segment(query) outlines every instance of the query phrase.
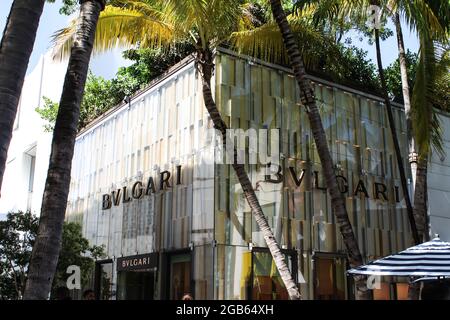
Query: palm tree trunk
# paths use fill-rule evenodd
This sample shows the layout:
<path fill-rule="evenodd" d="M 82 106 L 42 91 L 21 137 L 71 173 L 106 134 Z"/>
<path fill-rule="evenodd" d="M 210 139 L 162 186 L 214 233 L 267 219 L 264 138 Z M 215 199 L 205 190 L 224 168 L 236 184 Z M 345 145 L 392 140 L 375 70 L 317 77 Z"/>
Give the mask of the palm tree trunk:
<path fill-rule="evenodd" d="M 24 295 L 24 299 L 46 299 L 50 291 L 58 260 L 61 245 L 62 229 L 66 208 L 70 182 L 72 160 L 82 98 L 99 15 L 105 4 L 104 0 L 81 0 L 79 28 L 76 32 L 66 75 L 53 135 L 52 148 L 47 178 L 43 198 L 38 234 L 33 249 L 28 274 L 28 278 Z"/>
<path fill-rule="evenodd" d="M 35 40 L 40 18 L 43 11 L 45 0 L 14 0 L 6 24 L 0 46 L 0 153 L 0 197 L 2 181 L 6 165 L 7 153 L 12 136 L 13 128 L 20 96 L 29 60 Z"/>
<path fill-rule="evenodd" d="M 286 263 L 282 252 L 263 212 L 250 180 L 246 172 L 244 164 L 238 164 L 236 147 L 234 149 L 234 160 L 232 166 L 236 174 L 242 188 L 245 197 L 251 209 L 255 219 L 263 235 L 277 268 L 284 283 L 291 300 L 297 300 L 301 299 L 301 295 L 289 269 Z M 202 89 L 205 106 L 214 124 L 215 128 L 221 132 L 223 140 L 224 146 L 226 142 L 227 126 L 222 119 L 211 92 L 211 78 L 214 66 L 213 57 L 212 53 L 208 50 L 200 50 L 197 54 L 197 61 L 201 67 L 202 79 Z"/>
<path fill-rule="evenodd" d="M 376 51 L 378 68 L 380 80 L 382 88 L 382 94 L 385 102 L 388 118 L 390 128 L 394 146 L 394 149 L 397 161 L 402 189 L 406 205 L 407 212 L 413 238 L 415 244 L 419 244 L 420 242 L 412 207 L 410 197 L 407 186 L 406 173 L 399 145 L 399 143 L 392 111 L 390 100 L 387 93 L 387 87 L 382 63 L 379 30 L 375 28 L 374 30 L 375 34 Z"/>
<path fill-rule="evenodd" d="M 413 187 L 412 196 L 414 196 L 414 192 L 416 180 L 417 162 L 417 156 L 414 137 L 412 122 L 411 107 L 411 98 L 407 70 L 406 56 L 403 36 L 402 29 L 400 21 L 400 16 L 398 12 L 394 13 L 393 21 L 396 28 L 397 40 L 399 55 L 399 60 L 401 76 L 402 90 L 404 105 L 404 109 L 406 121 L 407 138 L 408 142 L 409 154 L 409 160 L 411 168 L 412 178 L 412 185 Z"/>
<path fill-rule="evenodd" d="M 306 77 L 306 73 L 302 59 L 297 45 L 292 34 L 284 11 L 279 0 L 270 0 L 273 15 L 278 25 L 281 32 L 294 74 L 299 86 L 301 95 L 301 100 L 306 109 L 315 142 L 321 163 L 325 180 L 331 199 L 331 205 L 337 220 L 344 243 L 347 249 L 348 259 L 351 266 L 356 267 L 363 264 L 362 256 L 346 210 L 344 198 L 338 188 L 336 177 L 333 167 L 333 161 L 328 147 L 325 133 L 317 106 L 313 87 L 310 82 Z M 367 299 L 371 296 L 364 279 L 366 277 L 359 276 L 355 278 L 357 299 Z"/>
<path fill-rule="evenodd" d="M 412 196 L 414 200 L 413 205 L 413 214 L 419 238 L 422 241 L 426 241 L 428 238 L 426 219 L 427 205 L 425 198 L 426 194 L 426 184 L 427 166 L 426 159 L 421 168 L 418 168 L 419 156 L 416 150 L 416 146 L 412 122 L 411 101 L 410 90 L 408 80 L 405 50 L 402 29 L 400 21 L 400 16 L 398 12 L 396 12 L 393 18 L 394 23 L 396 28 L 401 76 L 404 106 L 409 154 L 408 156 L 411 169 L 412 181 Z M 420 189 L 418 194 L 416 197 L 416 189 L 417 185 Z M 421 178 L 420 182 L 416 181 Z"/>
<path fill-rule="evenodd" d="M 415 187 L 416 191 L 414 194 L 414 207 L 413 211 L 419 235 L 421 242 L 429 241 L 430 237 L 428 229 L 427 208 L 428 205 L 427 200 L 427 177 L 428 155 L 421 155 L 418 159 L 417 174 L 416 172 L 417 178 Z"/>

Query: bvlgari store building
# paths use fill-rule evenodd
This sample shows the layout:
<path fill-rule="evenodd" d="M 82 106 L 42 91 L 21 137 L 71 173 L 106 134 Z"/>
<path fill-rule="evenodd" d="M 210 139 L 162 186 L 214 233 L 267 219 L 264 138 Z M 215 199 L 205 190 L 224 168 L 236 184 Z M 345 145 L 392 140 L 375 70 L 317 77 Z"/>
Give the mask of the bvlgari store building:
<path fill-rule="evenodd" d="M 107 258 L 96 263 L 95 286 L 99 299 L 179 299 L 188 292 L 198 299 L 288 299 L 287 295 L 263 238 L 253 218 L 231 165 L 215 163 L 216 142 L 211 136 L 212 123 L 203 104 L 200 79 L 192 60 L 187 59 L 174 67 L 164 76 L 133 97 L 130 103 L 121 105 L 98 119 L 77 136 L 67 218 L 82 223 L 84 236 L 93 244 L 105 246 Z M 277 129 L 279 133 L 280 165 L 278 175 L 267 173 L 267 165 L 248 164 L 247 169 L 266 217 L 284 251 L 288 263 L 305 299 L 353 299 L 352 280 L 346 276 L 347 264 L 345 250 L 325 188 L 320 165 L 305 112 L 298 104 L 299 96 L 297 86 L 289 71 L 281 67 L 242 57 L 223 49 L 217 52 L 214 93 L 223 118 L 231 128 Z M 381 98 L 312 77 L 341 189 L 345 196 L 348 213 L 366 262 L 403 249 L 412 244 L 406 212 L 402 196 L 387 117 Z M 375 296 L 388 297 L 404 295 L 404 287 L 391 284 L 389 278 L 384 279 Z M 394 114 L 402 149 L 405 150 L 405 123 L 401 106 L 395 105 Z M 254 151 L 247 147 L 247 156 Z"/>

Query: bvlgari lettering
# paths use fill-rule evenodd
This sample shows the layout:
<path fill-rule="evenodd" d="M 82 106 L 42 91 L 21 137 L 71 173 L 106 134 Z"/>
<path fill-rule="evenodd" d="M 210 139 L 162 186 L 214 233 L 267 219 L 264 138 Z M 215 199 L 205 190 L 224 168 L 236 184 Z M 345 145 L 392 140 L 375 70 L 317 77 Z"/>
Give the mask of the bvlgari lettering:
<path fill-rule="evenodd" d="M 168 171 L 164 171 L 160 173 L 161 178 L 160 181 L 160 190 L 164 190 L 164 183 L 166 186 L 166 188 L 170 188 L 171 187 L 169 182 L 170 176 L 170 172 Z"/>
<path fill-rule="evenodd" d="M 123 203 L 127 203 L 127 202 L 131 201 L 131 197 L 129 196 L 128 191 L 126 186 L 124 186 L 123 189 L 123 197 L 122 201 Z"/>
<path fill-rule="evenodd" d="M 142 197 L 143 193 L 143 186 L 141 181 L 138 181 L 134 183 L 132 189 L 132 197 L 135 199 L 140 199 Z"/>
<path fill-rule="evenodd" d="M 354 196 L 358 196 L 361 192 L 362 193 L 364 194 L 366 198 L 369 198 L 369 196 L 366 188 L 364 184 L 364 181 L 360 180 L 359 180 L 354 192 Z"/>
<path fill-rule="evenodd" d="M 149 177 L 147 181 L 145 189 L 142 181 L 137 181 L 132 185 L 131 189 L 131 193 L 127 186 L 125 186 L 120 189 L 115 190 L 111 191 L 111 194 L 102 194 L 102 209 L 105 210 L 109 209 L 113 206 L 119 206 L 121 199 L 123 204 L 131 201 L 134 199 L 138 199 L 142 198 L 144 194 L 149 195 L 157 192 L 154 181 L 153 177 Z M 168 171 L 163 171 L 158 175 L 160 176 L 159 183 L 159 191 L 167 190 L 172 187 L 170 180 L 171 178 L 171 173 Z M 181 176 L 181 167 L 179 164 L 176 168 L 176 185 L 181 185 L 182 181 Z"/>
<path fill-rule="evenodd" d="M 118 271 L 135 270 L 140 270 L 153 268 L 157 267 L 157 253 L 151 253 L 147 254 L 131 256 L 118 258 L 117 263 L 117 267 Z"/>
<path fill-rule="evenodd" d="M 374 182 L 372 187 L 373 193 L 372 197 L 376 200 L 388 201 L 388 189 L 385 184 L 378 182 Z M 277 166 L 277 171 L 274 173 L 265 175 L 265 182 L 272 183 L 282 183 L 285 178 L 280 165 L 269 164 L 267 166 L 268 169 L 275 169 L 272 167 Z M 356 182 L 356 187 L 352 190 L 351 195 L 357 197 L 370 198 L 368 190 L 364 181 L 360 179 Z M 288 170 L 294 183 L 298 188 L 302 184 L 307 170 L 303 168 L 299 176 L 294 167 L 290 166 Z M 336 178 L 339 190 L 343 194 L 349 194 L 349 187 L 347 178 L 342 175 L 337 175 Z M 314 171 L 313 174 L 314 178 L 313 183 L 313 187 L 318 190 L 326 191 L 327 189 L 324 182 L 319 180 L 319 171 Z M 399 187 L 394 185 L 393 189 L 395 202 L 400 202 L 399 191 Z"/>
<path fill-rule="evenodd" d="M 126 185 L 120 189 L 114 190 L 109 194 L 102 194 L 102 209 L 105 210 L 109 209 L 113 206 L 119 206 L 121 199 L 124 204 L 134 199 L 140 199 L 145 195 L 149 195 L 172 188 L 171 180 L 171 173 L 168 171 L 162 171 L 159 175 L 159 189 L 157 190 L 154 178 L 149 176 L 145 185 L 142 181 L 136 181 L 132 186 L 130 191 Z M 369 198 L 369 192 L 364 181 L 360 179 L 356 182 L 356 187 L 350 192 L 347 178 L 342 175 L 337 175 L 336 178 L 339 190 L 343 194 L 350 194 L 351 196 Z M 265 182 L 278 184 L 283 182 L 285 178 L 282 166 L 268 163 L 267 166 L 268 170 L 276 168 L 276 172 L 272 171 L 272 173 L 265 175 Z M 385 184 L 378 182 L 374 182 L 372 188 L 372 198 L 376 200 L 388 201 L 388 189 Z M 296 187 L 300 187 L 304 180 L 307 169 L 302 169 L 300 173 L 297 173 L 295 167 L 289 166 L 288 171 Z M 324 181 L 320 179 L 319 171 L 313 171 L 313 187 L 318 190 L 327 191 Z M 176 176 L 175 185 L 181 185 L 182 181 L 181 167 L 179 164 L 176 168 Z M 396 202 L 400 202 L 399 190 L 399 186 L 393 186 L 393 197 Z"/>

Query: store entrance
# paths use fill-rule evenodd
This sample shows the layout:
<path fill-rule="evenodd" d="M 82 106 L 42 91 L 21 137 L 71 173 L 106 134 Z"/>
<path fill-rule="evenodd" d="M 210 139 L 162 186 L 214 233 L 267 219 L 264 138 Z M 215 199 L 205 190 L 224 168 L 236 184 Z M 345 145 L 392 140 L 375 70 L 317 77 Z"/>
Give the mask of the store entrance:
<path fill-rule="evenodd" d="M 169 283 L 170 290 L 169 297 L 172 300 L 180 300 L 184 294 L 188 293 L 192 295 L 191 288 L 191 253 L 182 253 L 180 254 L 171 254 L 169 257 L 170 276 Z"/>
<path fill-rule="evenodd" d="M 288 294 L 280 275 L 273 260 L 269 250 L 264 248 L 253 248 L 252 252 L 251 289 L 251 294 L 252 300 L 288 300 L 289 298 Z M 289 268 L 293 274 L 293 278 L 297 280 L 297 264 L 295 251 L 288 251 L 282 250 Z"/>
<path fill-rule="evenodd" d="M 155 272 L 151 271 L 140 270 L 138 271 L 122 271 L 118 273 L 118 290 L 117 294 L 118 300 L 154 300 Z"/>
<path fill-rule="evenodd" d="M 146 254 L 122 257 L 117 259 L 117 300 L 153 300 L 155 291 L 156 275 L 158 263 L 158 253 L 149 253 Z"/>

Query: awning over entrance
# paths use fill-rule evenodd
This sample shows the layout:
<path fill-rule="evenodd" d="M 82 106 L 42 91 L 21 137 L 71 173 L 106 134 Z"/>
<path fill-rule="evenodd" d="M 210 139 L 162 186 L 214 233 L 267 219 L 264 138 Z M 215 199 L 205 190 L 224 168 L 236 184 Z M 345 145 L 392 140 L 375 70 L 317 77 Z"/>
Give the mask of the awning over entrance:
<path fill-rule="evenodd" d="M 382 276 L 411 276 L 441 277 L 450 276 L 450 242 L 444 242 L 435 237 L 432 241 L 426 242 L 407 249 L 397 254 L 391 255 L 362 266 L 346 271 L 350 274 L 379 275 Z"/>

